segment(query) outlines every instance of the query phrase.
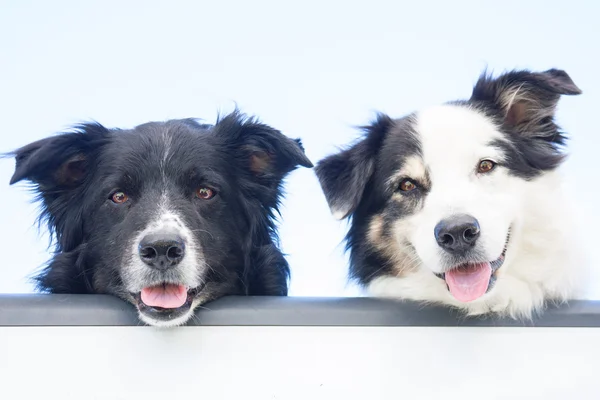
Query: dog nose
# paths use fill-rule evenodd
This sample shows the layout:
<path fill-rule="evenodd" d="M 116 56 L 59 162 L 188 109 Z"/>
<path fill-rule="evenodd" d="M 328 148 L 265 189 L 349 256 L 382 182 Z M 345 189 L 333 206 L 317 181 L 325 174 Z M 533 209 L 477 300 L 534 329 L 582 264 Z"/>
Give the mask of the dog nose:
<path fill-rule="evenodd" d="M 438 245 L 448 252 L 460 254 L 474 246 L 480 234 L 480 227 L 477 219 L 469 215 L 463 214 L 452 216 L 439 222 L 436 226 L 434 230 L 435 237 Z"/>
<path fill-rule="evenodd" d="M 185 245 L 183 239 L 177 235 L 173 234 L 149 234 L 143 238 L 139 245 L 139 253 L 140 257 L 144 263 L 153 268 L 164 271 L 177 265 L 183 258 L 185 254 Z"/>

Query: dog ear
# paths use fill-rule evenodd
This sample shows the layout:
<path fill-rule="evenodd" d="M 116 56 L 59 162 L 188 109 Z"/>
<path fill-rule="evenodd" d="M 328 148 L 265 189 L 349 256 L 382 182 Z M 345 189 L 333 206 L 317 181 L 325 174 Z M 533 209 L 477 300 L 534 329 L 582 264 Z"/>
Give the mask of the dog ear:
<path fill-rule="evenodd" d="M 76 187 L 84 180 L 88 173 L 92 154 L 108 134 L 108 130 L 98 124 L 85 124 L 77 127 L 74 132 L 61 134 L 31 143 L 11 153 L 15 158 L 16 162 L 15 171 L 10 181 L 11 185 L 23 180 L 27 180 L 37 184 L 41 191 L 61 189 L 68 189 Z"/>
<path fill-rule="evenodd" d="M 347 149 L 343 150 L 336 154 L 331 155 L 318 162 L 315 171 L 333 216 L 337 219 L 344 219 L 354 212 L 362 199 L 365 189 L 375 169 L 375 158 L 385 136 L 393 124 L 393 120 L 386 115 L 380 113 L 371 125 L 363 127 L 365 135 L 362 139 Z"/>
<path fill-rule="evenodd" d="M 267 184 L 277 186 L 283 177 L 300 166 L 312 168 L 313 164 L 306 155 L 300 139 L 290 139 L 277 130 L 252 118 L 248 118 L 236 110 L 218 121 L 215 126 L 215 131 L 218 136 L 224 137 L 227 143 L 241 163 L 242 167 L 259 180 Z"/>
<path fill-rule="evenodd" d="M 582 93 L 564 70 L 551 69 L 543 72 L 513 71 L 504 74 L 495 79 L 484 73 L 477 82 L 473 90 L 471 101 L 480 101 L 492 106 L 500 111 L 506 125 L 522 134 L 532 136 L 542 136 L 556 127 L 553 121 L 556 105 L 561 95 L 577 95 Z"/>

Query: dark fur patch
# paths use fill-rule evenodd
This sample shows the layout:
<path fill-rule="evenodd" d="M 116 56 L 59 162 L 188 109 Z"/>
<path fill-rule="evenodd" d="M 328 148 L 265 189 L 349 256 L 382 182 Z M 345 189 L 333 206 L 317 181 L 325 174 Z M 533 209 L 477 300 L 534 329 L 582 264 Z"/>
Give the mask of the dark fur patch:
<path fill-rule="evenodd" d="M 390 176 L 401 168 L 405 160 L 411 156 L 419 156 L 421 152 L 419 140 L 414 134 L 411 116 L 396 120 L 381 114 L 370 126 L 363 127 L 365 135 L 361 141 L 337 154 L 327 157 L 318 163 L 315 170 L 331 208 L 335 210 L 342 210 L 347 216 L 351 216 L 352 222 L 346 238 L 346 247 L 350 252 L 350 277 L 364 283 L 379 275 L 392 273 L 393 264 L 389 258 L 374 247 L 367 238 L 371 218 L 375 215 L 382 215 L 384 223 L 383 234 L 389 231 L 390 221 L 409 215 L 419 203 L 419 199 L 426 187 L 408 195 L 405 202 L 398 202 L 391 198 L 398 187 L 390 187 L 388 180 Z"/>
<path fill-rule="evenodd" d="M 41 203 L 41 220 L 46 221 L 55 244 L 55 254 L 44 269 L 35 277 L 39 290 L 54 293 L 108 293 L 127 298 L 122 280 L 122 260 L 132 237 L 144 228 L 151 219 L 164 193 L 201 245 L 203 256 L 210 268 L 205 289 L 211 299 L 228 294 L 253 295 L 287 295 L 290 268 L 277 247 L 277 234 L 274 223 L 281 198 L 283 181 L 286 175 L 298 166 L 312 167 L 299 140 L 289 139 L 276 130 L 236 111 L 218 120 L 214 126 L 198 123 L 192 119 L 147 123 L 130 130 L 108 129 L 98 124 L 83 124 L 68 132 L 32 143 L 14 152 L 16 167 L 10 184 L 25 180 L 31 181 Z M 214 187 L 218 194 L 209 202 L 194 197 L 195 189 L 203 185 Z M 116 206 L 109 199 L 116 190 L 127 192 L 130 200 L 126 206 Z M 260 163 L 255 162 L 256 154 L 261 154 Z"/>
<path fill-rule="evenodd" d="M 480 77 L 475 86 L 471 97 L 467 102 L 463 102 L 483 112 L 500 126 L 506 139 L 492 143 L 501 148 L 506 155 L 506 161 L 502 164 L 515 175 L 525 179 L 532 179 L 546 171 L 554 169 L 560 165 L 566 156 L 563 151 L 567 136 L 555 122 L 555 109 L 561 95 L 581 95 L 581 90 L 576 86 L 567 73 L 561 70 L 551 69 L 543 72 L 519 71 L 510 71 L 495 79 L 485 73 Z"/>
<path fill-rule="evenodd" d="M 372 124 L 361 128 L 365 136 L 353 146 L 337 154 L 332 155 L 320 161 L 315 168 L 316 173 L 330 207 L 347 217 L 355 211 L 359 204 L 376 167 L 375 158 L 389 129 L 393 126 L 393 119 L 381 113 Z"/>

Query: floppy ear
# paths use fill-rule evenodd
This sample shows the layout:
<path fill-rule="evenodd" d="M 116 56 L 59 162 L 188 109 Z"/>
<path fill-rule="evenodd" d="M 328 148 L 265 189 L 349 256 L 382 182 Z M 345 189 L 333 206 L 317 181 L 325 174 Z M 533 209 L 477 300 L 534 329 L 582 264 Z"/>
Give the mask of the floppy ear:
<path fill-rule="evenodd" d="M 557 128 L 553 121 L 556 105 L 561 95 L 577 95 L 582 93 L 565 71 L 556 69 L 551 69 L 543 72 L 513 71 L 504 74 L 494 79 L 484 73 L 479 79 L 474 88 L 471 99 L 473 101 L 482 101 L 500 111 L 504 124 L 521 134 L 535 137 L 551 135 L 551 131 Z"/>
<path fill-rule="evenodd" d="M 85 179 L 88 174 L 92 156 L 95 151 L 104 141 L 108 134 L 108 130 L 98 124 L 85 124 L 76 127 L 76 131 L 47 138 L 31 143 L 13 152 L 16 162 L 15 171 L 10 181 L 11 185 L 23 180 L 27 180 L 37 184 L 40 191 L 46 191 L 60 189 L 64 190 L 76 187 Z"/>
<path fill-rule="evenodd" d="M 278 186 L 283 177 L 300 166 L 312 168 L 313 164 L 306 156 L 300 139 L 290 139 L 277 130 L 254 119 L 248 118 L 236 110 L 218 121 L 215 126 L 215 133 L 224 138 L 233 151 L 241 166 L 262 183 L 268 186 Z"/>
<path fill-rule="evenodd" d="M 318 162 L 315 171 L 333 216 L 337 219 L 344 219 L 354 212 L 362 199 L 365 189 L 375 169 L 375 158 L 385 136 L 393 124 L 393 120 L 386 115 L 380 113 L 371 125 L 362 127 L 366 135 L 351 147 L 336 154 L 331 155 Z"/>

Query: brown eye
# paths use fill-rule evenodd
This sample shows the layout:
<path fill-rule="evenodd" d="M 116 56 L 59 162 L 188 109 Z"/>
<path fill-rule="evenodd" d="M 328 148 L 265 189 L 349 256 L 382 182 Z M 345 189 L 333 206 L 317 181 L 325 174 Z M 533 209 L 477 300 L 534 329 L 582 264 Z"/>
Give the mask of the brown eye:
<path fill-rule="evenodd" d="M 206 187 L 203 187 L 196 190 L 196 196 L 201 199 L 206 200 L 208 200 L 214 197 L 216 193 L 215 192 L 215 191 L 211 189 Z"/>
<path fill-rule="evenodd" d="M 112 195 L 111 199 L 114 203 L 118 204 L 122 204 L 126 202 L 128 200 L 128 196 L 123 192 L 116 192 Z"/>
<path fill-rule="evenodd" d="M 409 179 L 404 179 L 406 180 L 401 181 L 399 187 L 400 190 L 405 192 L 409 192 L 414 190 L 417 186 L 416 185 L 413 181 Z"/>
<path fill-rule="evenodd" d="M 490 160 L 481 160 L 478 166 L 478 172 L 481 173 L 486 173 L 492 171 L 496 165 L 497 164 Z"/>

